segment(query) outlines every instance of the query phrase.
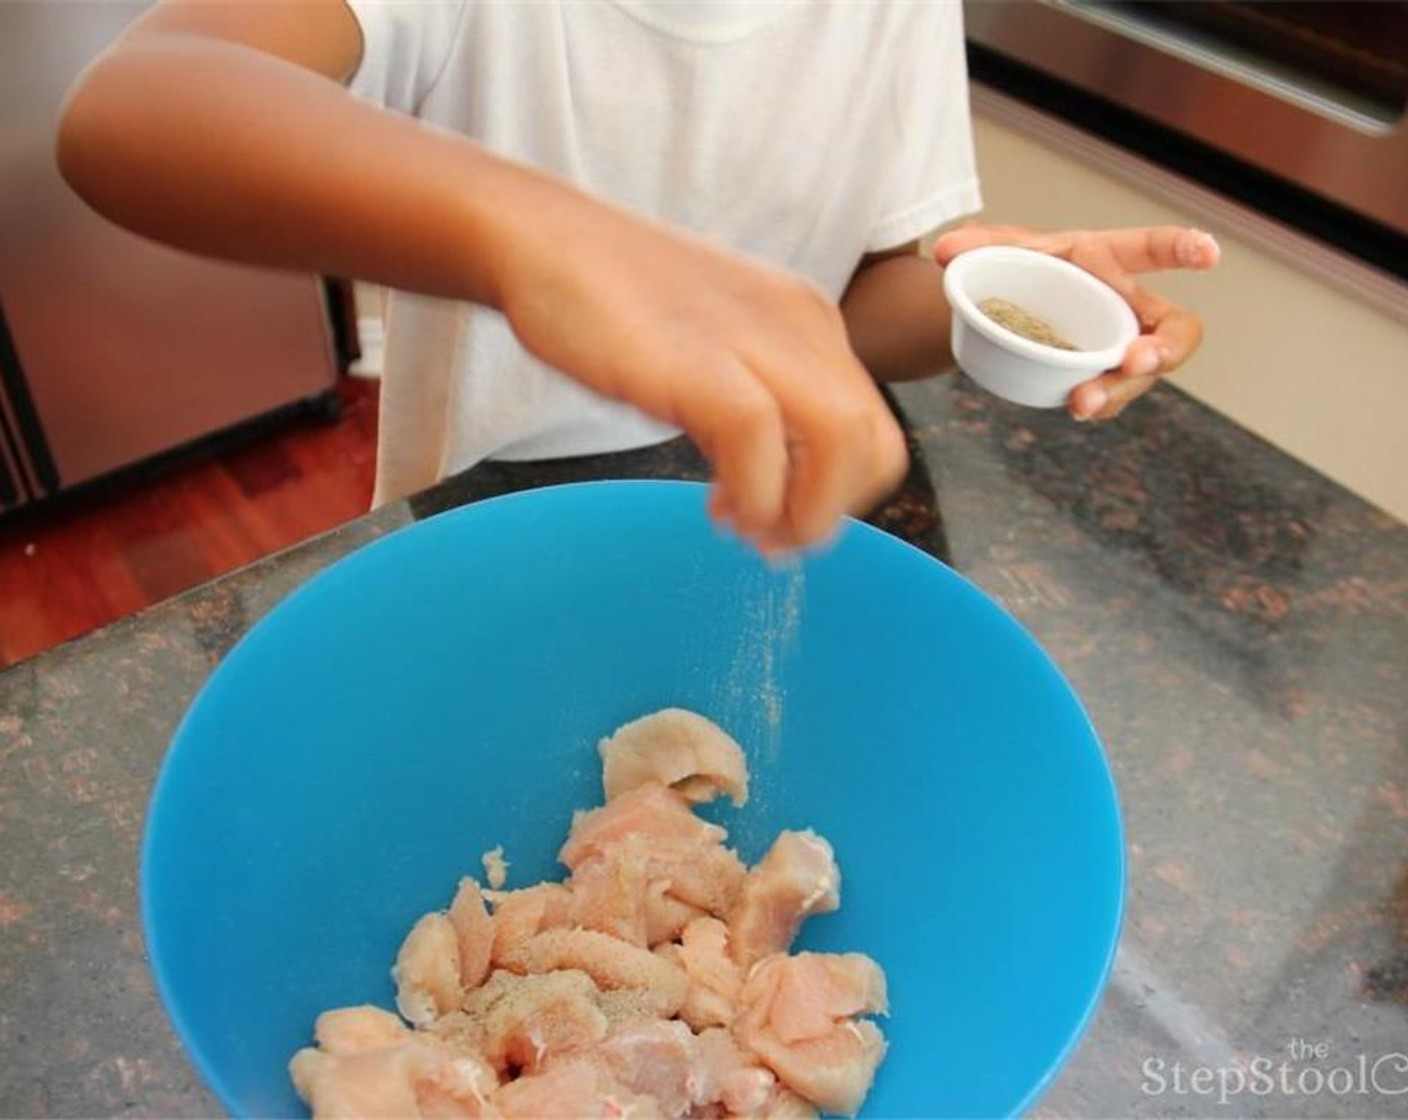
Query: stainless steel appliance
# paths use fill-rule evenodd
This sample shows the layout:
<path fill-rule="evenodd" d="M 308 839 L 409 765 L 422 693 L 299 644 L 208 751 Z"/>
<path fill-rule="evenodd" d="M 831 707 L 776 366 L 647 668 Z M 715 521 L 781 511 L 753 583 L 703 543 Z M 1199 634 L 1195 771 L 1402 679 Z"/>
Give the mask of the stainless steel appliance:
<path fill-rule="evenodd" d="M 1120 3 L 1091 0 L 1041 0 L 1017 3 L 985 1 L 965 5 L 969 44 L 1102 100 L 1112 111 L 1131 113 L 1207 146 L 1396 238 L 1408 235 L 1408 3 Z M 974 74 L 984 76 L 980 59 Z"/>
<path fill-rule="evenodd" d="M 334 385 L 337 364 L 323 280 L 212 262 L 132 236 L 91 212 L 61 181 L 53 157 L 55 127 L 63 96 L 83 66 L 146 6 L 143 2 L 0 1 L 0 512 L 18 507 L 246 421 L 328 393 Z"/>

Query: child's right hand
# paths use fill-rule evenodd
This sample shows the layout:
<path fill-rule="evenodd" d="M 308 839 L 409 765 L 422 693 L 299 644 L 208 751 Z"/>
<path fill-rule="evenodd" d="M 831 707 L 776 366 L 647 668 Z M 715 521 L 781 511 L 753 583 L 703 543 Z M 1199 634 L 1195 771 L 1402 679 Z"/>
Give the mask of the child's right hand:
<path fill-rule="evenodd" d="M 785 551 L 818 543 L 833 532 L 843 514 L 864 512 L 898 482 L 906 460 L 902 434 L 849 346 L 838 308 L 803 281 L 637 218 L 445 131 L 429 129 L 354 98 L 337 84 L 357 69 L 362 47 L 360 27 L 341 0 L 228 4 L 165 0 L 145 14 L 84 74 L 66 107 L 58 140 L 59 163 L 70 184 L 101 213 L 139 233 L 200 253 L 257 264 L 362 278 L 394 288 L 488 304 L 505 312 L 526 348 L 598 392 L 629 402 L 692 435 L 716 469 L 715 513 L 765 549 Z"/>
<path fill-rule="evenodd" d="M 833 534 L 843 514 L 869 512 L 901 479 L 907 460 L 903 436 L 866 370 L 852 352 L 838 307 L 804 280 L 551 185 L 535 203 L 520 209 L 533 228 L 517 230 L 499 265 L 499 303 L 526 349 L 602 394 L 626 401 L 690 434 L 715 468 L 716 484 L 711 506 L 715 515 L 769 551 L 787 551 L 820 543 Z"/>

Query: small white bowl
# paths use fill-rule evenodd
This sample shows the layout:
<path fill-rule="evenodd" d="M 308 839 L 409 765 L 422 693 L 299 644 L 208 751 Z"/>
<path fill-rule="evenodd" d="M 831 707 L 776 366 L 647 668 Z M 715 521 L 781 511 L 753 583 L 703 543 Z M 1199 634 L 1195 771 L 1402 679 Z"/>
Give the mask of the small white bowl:
<path fill-rule="evenodd" d="M 1128 347 L 1139 334 L 1139 325 L 1131 308 L 1115 290 L 1084 269 L 1048 254 L 1007 245 L 974 249 L 957 256 L 945 269 L 944 289 L 953 313 L 951 347 L 958 366 L 989 392 L 1015 403 L 1043 409 L 1064 406 L 1073 387 L 1119 365 Z M 994 297 L 1001 298 L 1046 321 L 1077 350 L 1064 350 L 1029 340 L 995 322 L 977 308 L 978 302 Z"/>

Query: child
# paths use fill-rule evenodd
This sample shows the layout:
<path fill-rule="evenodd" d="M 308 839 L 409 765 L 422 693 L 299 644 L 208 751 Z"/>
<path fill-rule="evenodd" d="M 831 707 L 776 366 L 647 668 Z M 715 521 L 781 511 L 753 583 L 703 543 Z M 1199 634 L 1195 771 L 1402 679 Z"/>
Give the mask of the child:
<path fill-rule="evenodd" d="M 1009 242 L 1067 256 L 1117 285 L 1146 326 L 1119 369 L 1076 389 L 1069 404 L 1076 419 L 1111 417 L 1198 346 L 1198 319 L 1134 285 L 1135 272 L 1214 264 L 1217 245 L 1194 230 L 1160 229 L 1042 235 L 1011 229 L 971 227 L 938 240 L 934 261 L 918 255 L 919 237 L 978 209 L 959 5 L 944 3 L 671 3 L 660 0 L 194 2 L 167 0 L 144 16 L 81 79 L 64 114 L 57 149 L 63 174 L 98 211 L 139 232 L 194 251 L 250 262 L 362 278 L 393 288 L 375 500 L 396 499 L 484 458 L 545 459 L 643 446 L 686 431 L 714 467 L 713 514 L 769 551 L 822 542 L 846 512 L 862 512 L 882 498 L 904 470 L 904 443 L 872 380 L 926 376 L 948 366 L 948 321 L 940 265 L 975 244 Z"/>

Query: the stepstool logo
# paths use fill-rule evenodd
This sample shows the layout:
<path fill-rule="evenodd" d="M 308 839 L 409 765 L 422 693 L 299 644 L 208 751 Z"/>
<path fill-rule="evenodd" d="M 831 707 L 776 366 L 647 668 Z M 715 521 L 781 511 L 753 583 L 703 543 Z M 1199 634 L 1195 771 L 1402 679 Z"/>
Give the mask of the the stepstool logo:
<path fill-rule="evenodd" d="M 1149 1056 L 1142 1064 L 1142 1093 L 1151 1097 L 1172 1096 L 1204 1098 L 1225 1107 L 1248 1097 L 1309 1097 L 1408 1096 L 1408 1053 L 1334 1055 L 1330 1042 L 1293 1038 L 1285 1046 L 1285 1055 L 1256 1057 L 1222 1066 L 1196 1065 Z"/>

